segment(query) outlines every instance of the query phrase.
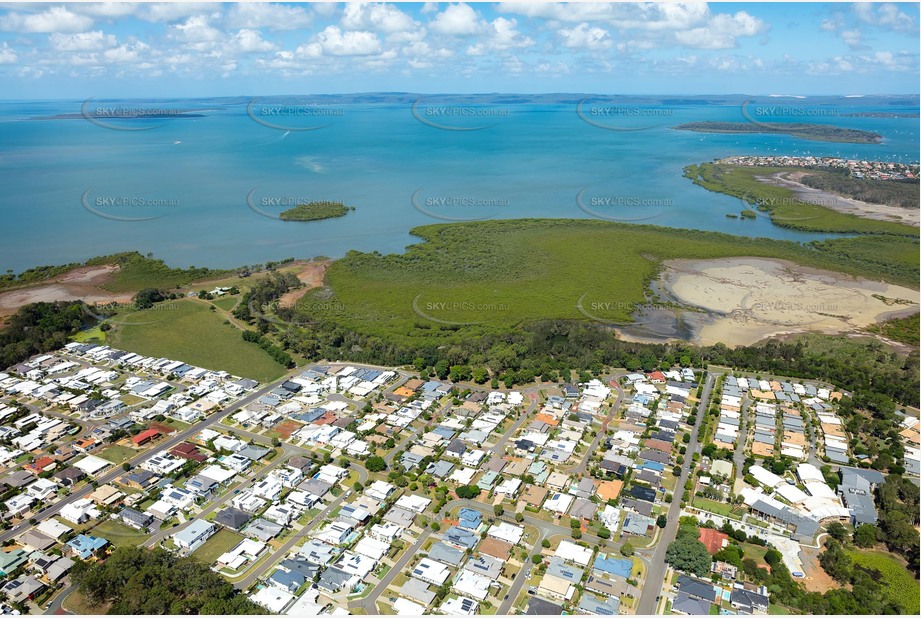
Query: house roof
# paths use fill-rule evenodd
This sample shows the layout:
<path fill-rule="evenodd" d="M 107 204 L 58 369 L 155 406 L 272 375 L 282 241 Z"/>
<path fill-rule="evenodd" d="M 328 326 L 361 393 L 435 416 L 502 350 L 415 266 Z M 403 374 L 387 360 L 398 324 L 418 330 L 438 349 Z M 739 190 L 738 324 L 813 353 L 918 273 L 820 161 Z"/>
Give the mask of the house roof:
<path fill-rule="evenodd" d="M 674 611 L 689 615 L 709 615 L 711 602 L 689 596 L 685 593 L 679 592 L 675 599 L 672 609 Z"/>
<path fill-rule="evenodd" d="M 699 540 L 706 546 L 708 552 L 712 555 L 721 550 L 728 542 L 728 535 L 720 531 L 709 528 L 700 528 Z"/>

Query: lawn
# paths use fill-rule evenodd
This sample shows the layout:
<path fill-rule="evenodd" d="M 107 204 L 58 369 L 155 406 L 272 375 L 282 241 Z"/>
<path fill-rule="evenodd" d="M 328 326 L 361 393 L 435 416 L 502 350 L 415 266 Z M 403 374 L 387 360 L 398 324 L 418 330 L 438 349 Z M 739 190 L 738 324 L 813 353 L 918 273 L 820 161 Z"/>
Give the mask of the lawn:
<path fill-rule="evenodd" d="M 228 371 L 232 374 L 250 378 L 263 382 L 270 382 L 284 374 L 285 368 L 276 362 L 263 350 L 255 344 L 243 341 L 240 330 L 229 324 L 225 324 L 221 316 L 209 310 L 207 305 L 189 300 L 169 301 L 169 310 L 130 312 L 118 316 L 117 323 L 110 333 L 110 344 L 117 348 L 149 356 L 171 358 L 208 369 Z"/>
<path fill-rule="evenodd" d="M 239 533 L 226 529 L 221 529 L 216 533 L 203 545 L 192 554 L 195 559 L 205 564 L 210 565 L 214 563 L 217 558 L 237 545 L 244 537 Z"/>
<path fill-rule="evenodd" d="M 719 502 L 709 499 L 695 496 L 692 501 L 692 505 L 698 508 L 733 519 L 741 520 L 741 516 L 737 513 L 732 512 L 732 505 L 725 503 Z"/>
<path fill-rule="evenodd" d="M 911 574 L 903 563 L 890 554 L 880 551 L 865 551 L 851 550 L 846 553 L 852 558 L 854 565 L 879 572 L 881 576 L 879 580 L 892 599 L 899 603 L 908 615 L 918 615 L 921 610 L 919 599 L 921 592 L 918 580 L 914 579 Z"/>
<path fill-rule="evenodd" d="M 71 613 L 77 615 L 103 615 L 107 613 L 108 605 L 93 606 L 89 604 L 85 596 L 78 591 L 74 590 L 66 596 L 61 607 Z"/>
<path fill-rule="evenodd" d="M 737 237 L 724 234 L 590 220 L 545 220 L 525 219 L 426 226 L 412 231 L 424 241 L 409 247 L 404 254 L 385 255 L 353 252 L 332 264 L 326 274 L 327 288 L 307 292 L 301 319 L 332 322 L 343 328 L 412 345 L 447 345 L 474 337 L 504 332 L 521 324 L 543 319 L 592 319 L 615 322 L 628 322 L 636 306 L 644 302 L 644 289 L 660 270 L 662 261 L 676 258 L 699 259 L 745 256 L 785 259 L 804 264 L 917 287 L 918 240 L 890 236 L 883 240 L 892 251 L 907 257 L 887 264 L 859 255 L 852 257 L 850 239 L 827 241 L 820 249 L 791 242 Z"/>
<path fill-rule="evenodd" d="M 92 534 L 106 539 L 115 546 L 135 546 L 148 539 L 150 535 L 143 533 L 114 520 L 109 519 L 102 522 L 92 530 Z"/>
<path fill-rule="evenodd" d="M 221 309 L 225 311 L 231 311 L 234 307 L 240 300 L 239 296 L 233 296 L 221 298 L 211 301 L 214 305 Z"/>
<path fill-rule="evenodd" d="M 138 454 L 135 450 L 129 447 L 114 444 L 105 448 L 96 454 L 100 457 L 117 465 L 126 461 Z"/>
<path fill-rule="evenodd" d="M 72 336 L 73 341 L 81 343 L 87 342 L 98 343 L 104 343 L 106 340 L 106 336 L 105 332 L 101 331 L 98 326 L 94 326 L 94 327 L 82 330 Z"/>

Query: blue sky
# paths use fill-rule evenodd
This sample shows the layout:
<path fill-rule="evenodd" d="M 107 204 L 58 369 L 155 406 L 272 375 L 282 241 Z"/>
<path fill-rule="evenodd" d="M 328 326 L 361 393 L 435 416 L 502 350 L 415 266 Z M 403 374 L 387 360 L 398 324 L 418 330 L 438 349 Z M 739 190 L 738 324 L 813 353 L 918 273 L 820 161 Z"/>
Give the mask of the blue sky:
<path fill-rule="evenodd" d="M 313 4 L 130 3 L 30 4 L 0 3 L 0 81 L 4 98 L 158 97 L 390 91 L 431 92 L 560 92 L 710 94 L 899 94 L 919 92 L 919 12 L 918 3 L 713 3 L 709 4 L 621 3 L 574 4 L 540 3 L 387 3 Z"/>

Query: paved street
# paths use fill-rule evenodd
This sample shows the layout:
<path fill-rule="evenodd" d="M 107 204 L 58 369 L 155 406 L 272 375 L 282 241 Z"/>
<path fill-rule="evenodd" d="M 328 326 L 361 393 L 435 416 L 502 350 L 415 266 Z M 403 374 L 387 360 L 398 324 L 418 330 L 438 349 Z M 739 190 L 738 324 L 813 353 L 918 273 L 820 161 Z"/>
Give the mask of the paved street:
<path fill-rule="evenodd" d="M 655 614 L 666 570 L 665 555 L 668 544 L 675 540 L 677 533 L 680 510 L 681 497 L 684 485 L 688 478 L 689 469 L 688 464 L 691 460 L 691 455 L 698 450 L 698 433 L 700 425 L 706 413 L 709 401 L 711 389 L 715 381 L 716 374 L 709 372 L 698 404 L 697 422 L 691 433 L 691 440 L 687 446 L 686 463 L 682 470 L 682 474 L 676 483 L 674 497 L 667 514 L 667 525 L 661 532 L 652 557 L 649 564 L 647 575 L 646 584 L 643 588 L 636 610 L 636 614 Z"/>

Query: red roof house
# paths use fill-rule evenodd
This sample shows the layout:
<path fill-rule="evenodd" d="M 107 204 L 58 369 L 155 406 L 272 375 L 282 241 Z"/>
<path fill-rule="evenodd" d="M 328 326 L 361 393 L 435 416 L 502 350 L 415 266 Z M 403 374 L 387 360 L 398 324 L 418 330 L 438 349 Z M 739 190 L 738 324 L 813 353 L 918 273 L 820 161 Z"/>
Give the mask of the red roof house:
<path fill-rule="evenodd" d="M 132 442 L 137 446 L 141 446 L 160 436 L 160 432 L 155 429 L 148 429 L 143 431 L 132 438 Z"/>
<path fill-rule="evenodd" d="M 708 552 L 713 555 L 728 545 L 728 535 L 715 529 L 705 528 L 701 528 L 700 531 L 699 539 L 706 547 Z"/>

